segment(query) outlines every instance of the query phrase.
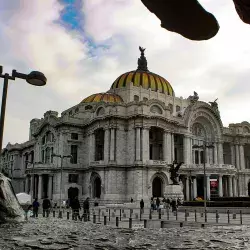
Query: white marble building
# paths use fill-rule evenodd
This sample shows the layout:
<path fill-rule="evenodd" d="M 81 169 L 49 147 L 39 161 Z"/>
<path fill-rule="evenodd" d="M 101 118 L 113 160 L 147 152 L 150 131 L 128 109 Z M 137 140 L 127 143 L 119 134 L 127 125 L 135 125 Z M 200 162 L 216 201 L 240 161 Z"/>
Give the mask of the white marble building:
<path fill-rule="evenodd" d="M 60 170 L 61 158 L 51 158 L 52 153 L 65 156 L 72 155 L 72 159 L 64 158 L 62 164 L 62 191 L 63 199 L 77 195 L 81 198 L 89 197 L 98 199 L 102 202 L 120 202 L 129 201 L 131 197 L 136 201 L 142 198 L 146 201 L 153 197 L 163 197 L 165 186 L 171 183 L 169 176 L 169 165 L 174 160 L 185 162 L 180 171 L 185 199 L 190 200 L 198 196 L 203 196 L 203 170 L 204 156 L 206 156 L 206 180 L 208 195 L 208 199 L 212 196 L 248 196 L 250 191 L 250 125 L 247 121 L 239 124 L 230 124 L 228 128 L 223 127 L 219 112 L 217 103 L 213 101 L 209 104 L 201 101 L 196 93 L 186 99 L 175 96 L 172 86 L 166 79 L 149 71 L 143 49 L 138 60 L 138 69 L 130 72 L 125 73 L 118 77 L 107 92 L 91 95 L 76 105 L 63 112 L 59 118 L 57 111 L 47 111 L 42 119 L 33 119 L 30 123 L 30 136 L 28 141 L 22 144 L 8 144 L 1 154 L 1 166 L 13 180 L 16 192 L 25 191 L 40 199 L 46 196 L 55 200 L 59 200 L 60 190 L 61 174 Z M 204 141 L 215 148 L 195 149 L 192 145 L 203 145 Z"/>

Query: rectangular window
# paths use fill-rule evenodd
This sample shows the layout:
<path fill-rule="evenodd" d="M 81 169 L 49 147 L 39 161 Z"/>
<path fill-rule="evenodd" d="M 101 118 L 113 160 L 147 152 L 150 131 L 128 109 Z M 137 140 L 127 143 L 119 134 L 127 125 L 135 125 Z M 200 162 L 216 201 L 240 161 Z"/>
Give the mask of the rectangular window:
<path fill-rule="evenodd" d="M 71 156 L 72 154 L 71 163 L 73 164 L 77 164 L 77 160 L 78 146 L 76 145 L 71 145 Z"/>
<path fill-rule="evenodd" d="M 150 144 L 150 160 L 154 159 L 153 158 L 153 146 L 154 145 Z"/>
<path fill-rule="evenodd" d="M 200 163 L 202 163 L 203 165 L 204 161 L 204 151 L 200 151 Z"/>
<path fill-rule="evenodd" d="M 74 140 L 78 140 L 78 134 L 76 133 L 71 133 L 71 139 Z"/>
<path fill-rule="evenodd" d="M 199 151 L 195 150 L 195 164 L 199 164 Z"/>
<path fill-rule="evenodd" d="M 53 157 L 52 156 L 54 152 L 53 149 L 53 147 L 51 147 L 51 163 L 53 163 Z"/>
<path fill-rule="evenodd" d="M 69 174 L 68 182 L 71 183 L 78 183 L 78 174 Z"/>

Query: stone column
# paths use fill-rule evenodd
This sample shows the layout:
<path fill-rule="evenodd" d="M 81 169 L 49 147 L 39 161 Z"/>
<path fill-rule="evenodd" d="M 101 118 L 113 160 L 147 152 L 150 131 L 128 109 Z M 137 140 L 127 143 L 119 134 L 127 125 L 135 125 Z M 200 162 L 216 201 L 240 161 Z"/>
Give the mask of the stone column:
<path fill-rule="evenodd" d="M 30 190 L 29 189 L 29 176 L 26 176 L 25 181 L 25 193 L 28 194 Z"/>
<path fill-rule="evenodd" d="M 171 154 L 172 152 L 172 157 L 170 158 L 172 158 L 171 162 L 173 162 L 175 158 L 175 154 L 174 150 L 175 146 L 174 148 L 175 144 L 174 146 L 174 135 L 172 132 L 171 137 L 171 152 L 172 150 Z"/>
<path fill-rule="evenodd" d="M 204 154 L 207 154 L 205 155 L 207 156 L 204 155 L 204 160 L 206 165 L 209 165 L 210 161 L 209 152 L 210 149 L 209 148 L 205 148 L 205 150 Z"/>
<path fill-rule="evenodd" d="M 232 184 L 233 186 L 232 180 L 232 176 L 230 176 L 232 175 L 228 176 L 228 185 L 229 195 L 228 193 L 229 197 L 231 197 L 233 196 L 233 188 Z"/>
<path fill-rule="evenodd" d="M 210 175 L 206 175 L 206 179 L 207 189 L 207 200 L 210 200 Z"/>
<path fill-rule="evenodd" d="M 231 151 L 231 165 L 235 165 L 235 158 L 234 153 L 235 155 L 234 145 L 232 144 L 230 145 Z"/>
<path fill-rule="evenodd" d="M 89 163 L 90 163 L 95 160 L 95 135 L 96 134 L 92 133 L 90 134 L 89 135 Z"/>
<path fill-rule="evenodd" d="M 42 176 L 40 173 L 38 183 L 38 199 L 42 199 Z"/>
<path fill-rule="evenodd" d="M 193 198 L 196 198 L 197 196 L 197 181 L 196 177 L 194 178 L 193 179 Z"/>
<path fill-rule="evenodd" d="M 217 151 L 218 153 L 217 147 L 217 143 L 215 143 L 214 146 L 214 164 L 218 164 L 218 154 Z"/>
<path fill-rule="evenodd" d="M 105 164 L 108 164 L 109 158 L 109 147 L 110 135 L 110 131 L 109 129 L 105 129 L 104 136 L 104 160 Z"/>
<path fill-rule="evenodd" d="M 110 161 L 114 161 L 115 159 L 115 129 L 113 128 L 111 128 L 110 134 L 111 132 L 110 141 Z"/>
<path fill-rule="evenodd" d="M 237 180 L 235 176 L 233 178 L 233 196 L 236 197 L 238 196 L 237 189 Z"/>
<path fill-rule="evenodd" d="M 185 136 L 184 136 L 183 140 L 184 138 L 184 162 L 185 164 L 189 164 L 191 163 L 190 158 L 190 138 Z"/>
<path fill-rule="evenodd" d="M 219 175 L 219 197 L 223 197 L 223 186 L 222 179 L 222 175 Z"/>
<path fill-rule="evenodd" d="M 239 149 L 239 145 L 235 145 L 236 151 L 235 149 L 236 153 L 236 166 L 239 170 L 240 168 L 240 160 Z"/>
<path fill-rule="evenodd" d="M 167 149 L 168 159 L 168 163 L 171 164 L 172 162 L 172 138 L 171 133 L 168 132 L 167 135 Z"/>
<path fill-rule="evenodd" d="M 186 199 L 187 201 L 190 200 L 190 193 L 189 182 L 189 178 L 187 175 L 186 178 L 185 184 L 186 186 L 185 185 L 186 189 L 185 187 L 186 191 Z"/>
<path fill-rule="evenodd" d="M 144 127 L 142 130 L 142 148 L 141 146 L 142 150 L 142 160 L 146 163 L 149 159 L 149 128 Z"/>
<path fill-rule="evenodd" d="M 136 129 L 136 161 L 140 161 L 141 159 L 141 130 L 138 126 Z"/>
<path fill-rule="evenodd" d="M 223 144 L 222 143 L 218 143 L 218 163 L 220 164 L 224 164 L 223 155 Z"/>
<path fill-rule="evenodd" d="M 168 140 L 167 135 L 169 134 L 165 131 L 164 130 L 163 137 L 163 160 L 167 162 L 168 164 L 168 143 L 167 138 Z"/>
<path fill-rule="evenodd" d="M 52 193 L 53 195 L 52 190 L 52 186 L 53 176 L 51 175 L 49 175 L 48 186 L 48 197 L 49 199 L 53 199 Z"/>
<path fill-rule="evenodd" d="M 240 154 L 240 169 L 243 169 L 241 170 L 245 169 L 245 165 L 244 150 L 244 146 L 242 145 L 239 146 Z"/>
<path fill-rule="evenodd" d="M 31 199 L 33 199 L 35 195 L 34 184 L 34 174 L 31 175 L 30 191 Z"/>

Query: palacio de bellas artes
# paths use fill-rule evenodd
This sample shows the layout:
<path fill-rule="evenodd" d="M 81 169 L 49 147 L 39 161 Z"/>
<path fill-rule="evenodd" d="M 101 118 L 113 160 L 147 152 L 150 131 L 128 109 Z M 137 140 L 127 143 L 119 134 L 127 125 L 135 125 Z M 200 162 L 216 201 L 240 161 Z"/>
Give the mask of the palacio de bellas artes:
<path fill-rule="evenodd" d="M 64 201 L 77 195 L 81 201 L 89 196 L 91 201 L 96 200 L 101 204 L 129 202 L 132 197 L 135 202 L 143 198 L 146 203 L 153 197 L 164 197 L 166 186 L 171 184 L 169 169 L 173 161 L 184 162 L 179 171 L 179 177 L 185 200 L 192 200 L 198 197 L 203 197 L 204 188 L 203 168 L 205 159 L 206 175 L 207 199 L 213 197 L 232 196 L 250 196 L 250 124 L 246 122 L 231 124 L 227 127 L 223 127 L 218 106 L 217 99 L 207 103 L 200 100 L 198 94 L 194 91 L 188 98 L 176 97 L 173 87 L 165 78 L 149 71 L 144 49 L 140 47 L 140 54 L 137 69 L 122 74 L 115 80 L 108 91 L 91 95 L 65 111 L 59 116 L 57 111 L 47 111 L 41 119 L 35 118 L 30 121 L 30 132 L 29 139 L 21 144 L 8 144 L 3 150 L 1 156 L 1 166 L 3 170 L 12 180 L 15 192 L 25 192 L 41 199 L 47 196 L 55 201 L 59 201 L 60 197 L 61 167 L 62 167 L 62 197 Z M 52 157 L 52 154 L 63 156 L 62 161 L 60 157 Z M 213 147 L 202 146 L 212 144 Z"/>

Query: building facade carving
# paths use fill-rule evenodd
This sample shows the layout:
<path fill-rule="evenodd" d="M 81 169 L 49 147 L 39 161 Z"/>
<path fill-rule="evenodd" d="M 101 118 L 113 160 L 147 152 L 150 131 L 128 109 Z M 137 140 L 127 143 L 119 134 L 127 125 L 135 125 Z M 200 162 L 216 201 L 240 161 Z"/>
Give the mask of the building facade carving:
<path fill-rule="evenodd" d="M 56 111 L 47 111 L 42 119 L 32 119 L 30 123 L 30 133 L 28 142 L 20 144 L 8 144 L 1 154 L 1 168 L 13 181 L 13 185 L 16 192 L 27 192 L 40 199 L 46 196 L 55 200 L 59 200 L 60 195 L 61 165 L 63 174 L 62 196 L 64 200 L 77 196 L 81 199 L 88 197 L 107 203 L 124 202 L 128 201 L 132 198 L 137 201 L 141 199 L 148 201 L 153 196 L 163 197 L 165 186 L 171 184 L 169 170 L 170 164 L 175 160 L 184 163 L 180 171 L 180 177 L 186 201 L 191 200 L 199 196 L 203 198 L 203 166 L 205 161 L 207 171 L 206 182 L 209 198 L 213 196 L 248 196 L 250 192 L 250 123 L 244 122 L 237 124 L 230 124 L 228 128 L 223 127 L 219 114 L 218 102 L 207 103 L 200 101 L 197 92 L 187 98 L 176 97 L 173 88 L 167 80 L 160 76 L 149 71 L 143 49 L 138 69 L 123 74 L 114 81 L 110 90 L 105 93 L 94 94 L 86 98 L 78 104 L 62 112 L 60 117 Z M 214 144 L 214 148 L 206 148 L 205 152 L 200 148 L 194 148 L 193 145 L 203 145 L 203 143 Z M 71 159 L 51 157 L 53 153 L 61 156 L 72 155 Z"/>

